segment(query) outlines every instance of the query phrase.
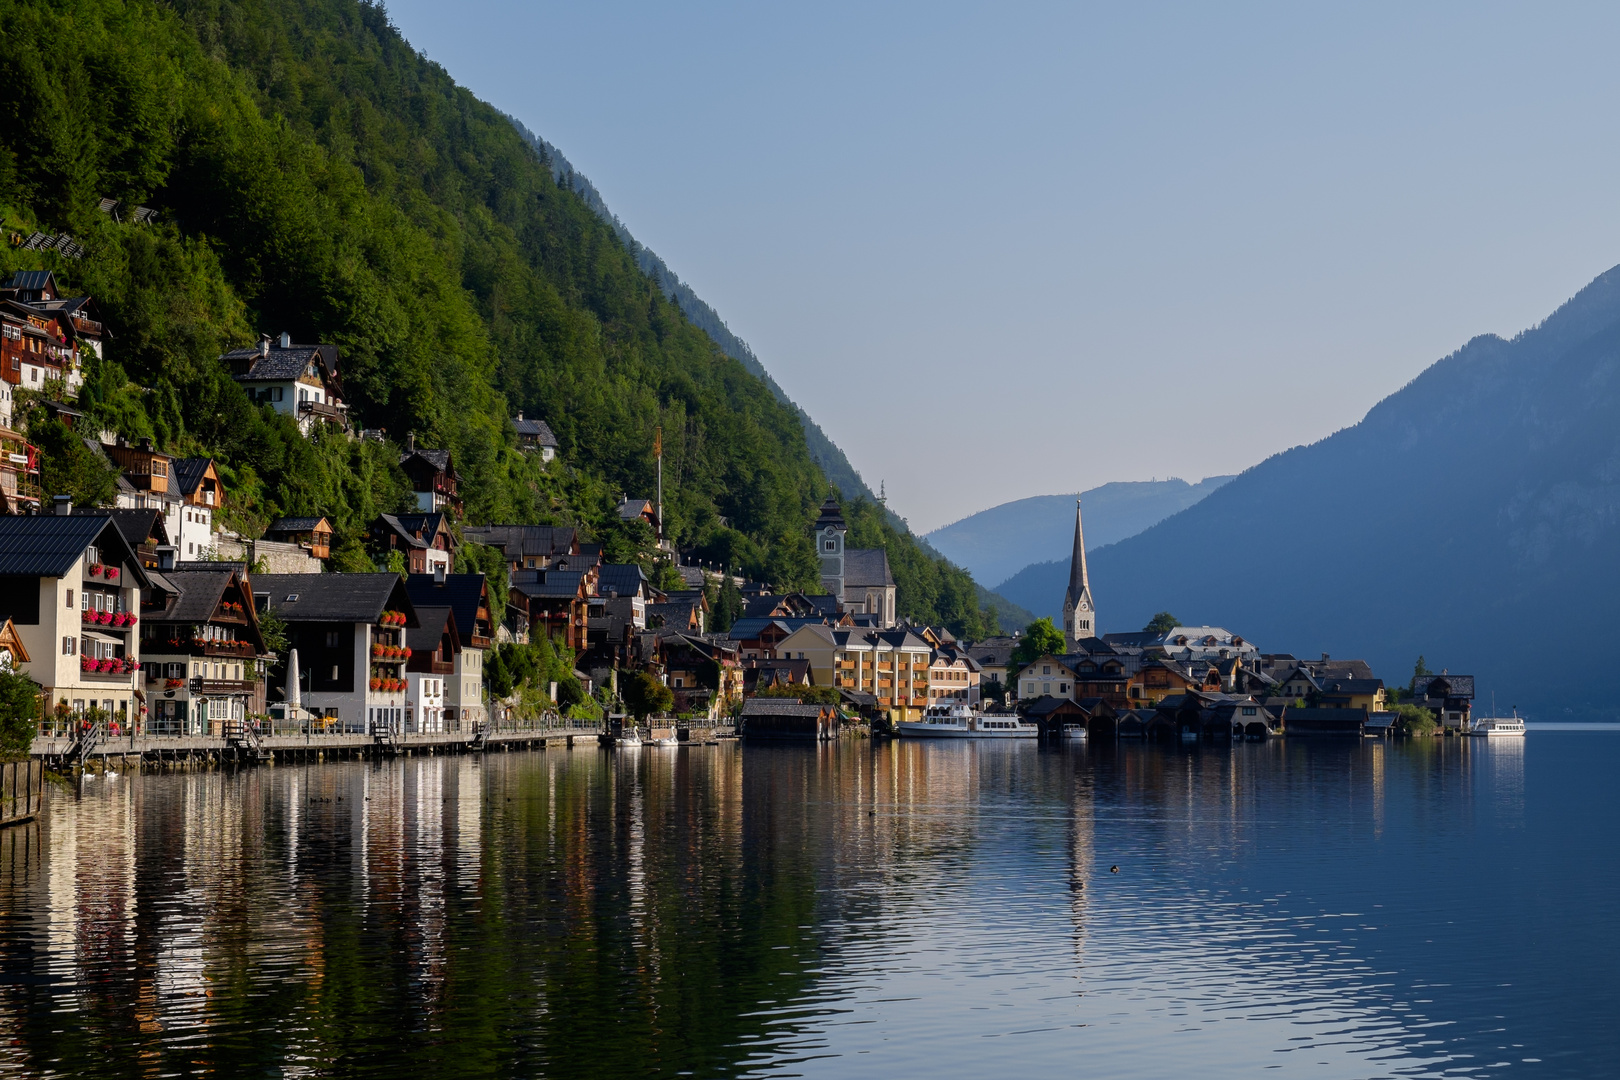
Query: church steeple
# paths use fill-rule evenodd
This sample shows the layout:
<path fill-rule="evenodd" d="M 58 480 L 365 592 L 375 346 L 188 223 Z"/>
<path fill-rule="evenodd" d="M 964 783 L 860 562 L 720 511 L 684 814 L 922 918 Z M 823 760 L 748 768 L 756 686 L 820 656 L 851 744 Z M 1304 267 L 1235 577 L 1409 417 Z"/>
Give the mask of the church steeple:
<path fill-rule="evenodd" d="M 1070 578 L 1064 601 L 1064 632 L 1068 647 L 1074 649 L 1078 641 L 1097 636 L 1094 605 L 1089 585 L 1080 501 L 1077 498 L 1075 529 Z"/>

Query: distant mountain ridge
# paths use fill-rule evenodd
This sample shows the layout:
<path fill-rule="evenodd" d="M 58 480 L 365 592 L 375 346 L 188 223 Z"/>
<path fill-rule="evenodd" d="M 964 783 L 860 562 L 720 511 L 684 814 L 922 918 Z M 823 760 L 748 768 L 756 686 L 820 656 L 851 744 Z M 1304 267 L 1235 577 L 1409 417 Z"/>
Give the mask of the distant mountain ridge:
<path fill-rule="evenodd" d="M 1362 421 L 1312 445 L 1273 455 L 1191 507 L 1138 535 L 1094 553 L 1089 565 L 1102 628 L 1137 630 L 1158 610 L 1170 610 L 1185 622 L 1224 625 L 1271 651 L 1365 657 L 1388 683 L 1405 683 L 1420 653 L 1432 669 L 1475 674 L 1480 692 L 1535 718 L 1616 716 L 1610 667 L 1585 657 L 1586 646 L 1606 641 L 1620 592 L 1620 309 L 1620 267 L 1606 271 L 1539 325 L 1506 341 L 1492 334 L 1475 338 L 1372 408 Z"/>
<path fill-rule="evenodd" d="M 922 539 L 985 583 L 1001 583 L 1032 564 L 1061 558 L 1066 568 L 1049 605 L 1030 592 L 1016 597 L 997 584 L 991 586 L 1008 599 L 1042 615 L 1054 612 L 1067 582 L 1067 557 L 1072 545 L 1075 493 L 1032 497 L 994 506 L 935 530 Z M 1108 483 L 1082 492 L 1088 550 L 1129 537 L 1202 499 L 1232 477 L 1218 475 L 1192 485 L 1177 477 L 1161 481 Z"/>

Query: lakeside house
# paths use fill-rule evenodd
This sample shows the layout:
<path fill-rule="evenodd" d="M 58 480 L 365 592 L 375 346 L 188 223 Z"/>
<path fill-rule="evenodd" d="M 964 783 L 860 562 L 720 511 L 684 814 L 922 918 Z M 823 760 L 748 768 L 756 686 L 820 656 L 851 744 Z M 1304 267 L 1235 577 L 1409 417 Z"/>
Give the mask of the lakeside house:
<path fill-rule="evenodd" d="M 183 569 L 168 569 L 154 575 L 155 587 L 143 602 L 140 636 L 143 683 L 149 711 L 145 730 L 151 734 L 220 736 L 254 715 L 265 713 L 264 665 L 268 657 L 247 575 L 238 564 L 191 562 Z"/>
<path fill-rule="evenodd" d="M 497 621 L 492 616 L 486 577 L 482 574 L 430 574 L 410 576 L 406 582 L 406 592 L 418 609 L 446 607 L 452 612 L 449 627 L 455 637 L 455 645 L 450 656 L 451 670 L 445 674 L 446 684 L 442 691 L 445 731 L 470 731 L 488 718 L 484 698 L 484 672 L 486 653 L 493 645 L 493 628 Z"/>
<path fill-rule="evenodd" d="M 406 700 L 403 733 L 437 733 L 459 730 L 459 726 L 446 718 L 446 683 L 454 683 L 460 644 L 452 608 L 447 606 L 416 606 L 419 625 L 407 631 L 406 640 L 410 653 L 406 663 Z"/>
<path fill-rule="evenodd" d="M 407 590 L 397 573 L 258 575 L 251 582 L 259 609 L 272 611 L 286 623 L 290 648 L 299 654 L 303 709 L 324 721 L 321 726 L 353 733 L 401 733 L 403 728 L 407 683 L 403 670 L 410 655 L 405 632 L 420 626 Z M 286 677 L 287 658 L 280 658 L 271 674 L 272 687 L 280 689 Z"/>
<path fill-rule="evenodd" d="M 146 570 L 108 513 L 73 513 L 65 497 L 58 497 L 53 515 L 0 517 L 0 621 L 8 621 L 29 657 L 16 668 L 41 686 L 45 702 L 54 711 L 77 714 L 94 707 L 127 731 L 141 716 L 137 678 L 140 668 L 140 616 L 142 591 L 153 587 Z"/>

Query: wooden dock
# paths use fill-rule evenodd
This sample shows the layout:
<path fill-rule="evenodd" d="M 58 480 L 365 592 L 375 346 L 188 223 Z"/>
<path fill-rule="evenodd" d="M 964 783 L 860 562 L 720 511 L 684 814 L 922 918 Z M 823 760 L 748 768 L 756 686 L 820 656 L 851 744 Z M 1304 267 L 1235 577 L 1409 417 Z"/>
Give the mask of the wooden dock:
<path fill-rule="evenodd" d="M 86 745 L 68 735 L 36 736 L 31 748 L 32 765 L 48 762 L 65 769 L 107 770 L 204 768 L 221 765 L 293 763 L 543 749 L 603 744 L 609 741 L 601 727 L 563 727 L 535 726 L 464 733 L 367 734 L 363 733 L 260 734 L 249 740 L 224 736 L 108 735 Z M 680 741 L 698 744 L 732 736 L 731 725 L 681 727 Z"/>

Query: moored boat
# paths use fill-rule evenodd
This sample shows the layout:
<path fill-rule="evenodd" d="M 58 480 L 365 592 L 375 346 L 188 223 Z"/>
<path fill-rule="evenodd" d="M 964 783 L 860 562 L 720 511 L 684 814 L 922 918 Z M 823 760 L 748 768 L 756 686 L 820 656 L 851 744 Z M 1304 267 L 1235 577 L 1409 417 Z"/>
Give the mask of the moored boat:
<path fill-rule="evenodd" d="M 929 705 L 922 718 L 912 721 L 902 721 L 897 724 L 897 733 L 904 737 L 995 739 L 1035 739 L 1038 735 L 1038 725 L 1026 723 L 1014 715 L 987 715 L 976 712 L 964 703 Z"/>
<path fill-rule="evenodd" d="M 1466 734 L 1474 737 L 1495 738 L 1524 737 L 1527 731 L 1524 720 L 1518 717 L 1515 710 L 1512 716 L 1507 718 L 1497 717 L 1484 717 L 1475 719 Z"/>

